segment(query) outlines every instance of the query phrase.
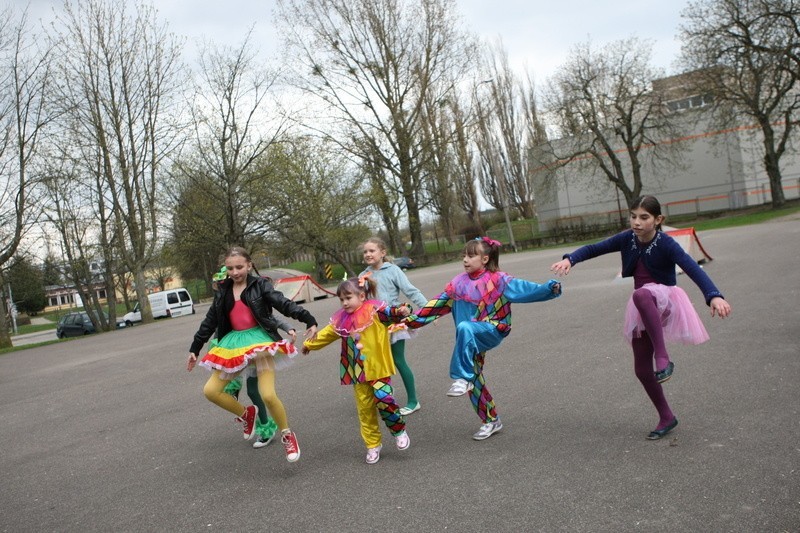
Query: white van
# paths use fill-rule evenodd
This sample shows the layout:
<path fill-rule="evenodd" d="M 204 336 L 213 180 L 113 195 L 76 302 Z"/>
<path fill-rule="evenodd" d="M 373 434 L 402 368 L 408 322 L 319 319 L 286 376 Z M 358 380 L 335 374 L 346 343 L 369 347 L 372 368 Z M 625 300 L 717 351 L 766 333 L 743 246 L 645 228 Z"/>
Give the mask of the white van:
<path fill-rule="evenodd" d="M 193 301 L 188 291 L 184 288 L 176 288 L 149 294 L 148 297 L 152 312 L 154 318 L 167 317 L 174 317 L 196 313 L 195 312 Z M 127 326 L 131 326 L 135 322 L 141 321 L 141 314 L 138 303 L 132 311 L 126 314 L 123 318 Z"/>

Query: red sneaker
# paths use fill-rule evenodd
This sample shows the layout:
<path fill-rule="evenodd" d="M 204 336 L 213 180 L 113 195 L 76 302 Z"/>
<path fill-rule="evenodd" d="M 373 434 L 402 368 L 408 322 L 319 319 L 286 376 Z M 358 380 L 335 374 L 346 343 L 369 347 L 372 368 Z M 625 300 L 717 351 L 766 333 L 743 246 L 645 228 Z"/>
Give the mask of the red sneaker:
<path fill-rule="evenodd" d="M 294 462 L 298 460 L 300 456 L 300 449 L 297 440 L 296 435 L 291 431 L 282 434 L 281 440 L 285 449 L 286 454 L 288 462 Z"/>
<path fill-rule="evenodd" d="M 251 439 L 255 433 L 255 423 L 258 412 L 258 407 L 251 405 L 246 407 L 243 415 L 235 419 L 237 421 L 243 424 L 243 436 L 245 440 Z"/>

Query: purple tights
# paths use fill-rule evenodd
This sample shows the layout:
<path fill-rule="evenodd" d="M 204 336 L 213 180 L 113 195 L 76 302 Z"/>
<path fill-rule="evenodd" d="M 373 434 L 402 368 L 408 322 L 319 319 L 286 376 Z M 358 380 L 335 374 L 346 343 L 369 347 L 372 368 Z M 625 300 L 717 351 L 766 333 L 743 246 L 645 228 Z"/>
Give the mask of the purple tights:
<path fill-rule="evenodd" d="M 669 365 L 669 356 L 665 345 L 661 320 L 661 314 L 657 308 L 655 296 L 647 289 L 643 288 L 639 288 L 634 291 L 632 297 L 633 302 L 641 317 L 644 327 L 650 338 L 651 342 L 651 350 L 650 352 L 655 359 L 657 372 L 663 370 Z"/>
<path fill-rule="evenodd" d="M 635 373 L 658 412 L 660 419 L 656 430 L 661 430 L 672 422 L 675 417 L 671 410 L 664 394 L 662 385 L 658 383 L 653 370 L 653 345 L 647 331 L 643 331 L 641 337 L 632 339 L 632 345 L 634 357 L 634 367 Z M 658 332 L 662 331 L 659 324 Z"/>

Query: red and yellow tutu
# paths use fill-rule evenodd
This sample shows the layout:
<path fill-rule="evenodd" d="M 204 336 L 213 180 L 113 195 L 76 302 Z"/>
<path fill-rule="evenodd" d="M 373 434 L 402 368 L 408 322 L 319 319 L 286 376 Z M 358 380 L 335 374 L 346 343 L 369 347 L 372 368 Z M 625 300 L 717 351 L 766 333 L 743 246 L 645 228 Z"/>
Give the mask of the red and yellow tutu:
<path fill-rule="evenodd" d="M 221 379 L 231 379 L 247 368 L 249 364 L 254 364 L 256 373 L 260 373 L 266 370 L 276 371 L 290 365 L 294 356 L 298 353 L 296 347 L 288 340 L 275 341 L 260 325 L 244 330 L 232 330 L 221 339 L 213 340 L 206 355 L 200 360 L 199 364 L 211 370 L 221 370 Z"/>

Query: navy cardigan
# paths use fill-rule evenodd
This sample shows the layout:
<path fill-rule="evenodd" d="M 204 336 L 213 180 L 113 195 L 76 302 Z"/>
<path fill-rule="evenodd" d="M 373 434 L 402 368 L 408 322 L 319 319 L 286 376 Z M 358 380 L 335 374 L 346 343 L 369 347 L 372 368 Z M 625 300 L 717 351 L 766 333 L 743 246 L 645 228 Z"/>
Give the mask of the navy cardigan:
<path fill-rule="evenodd" d="M 611 252 L 620 252 L 622 261 L 622 277 L 632 277 L 637 263 L 640 258 L 653 279 L 663 285 L 673 286 L 677 284 L 675 266 L 676 264 L 692 279 L 702 292 L 708 305 L 713 297 L 723 297 L 709 277 L 675 240 L 660 230 L 648 245 L 639 246 L 633 230 L 627 230 L 600 242 L 584 246 L 569 254 L 564 254 L 563 259 L 569 259 L 571 265 Z"/>

